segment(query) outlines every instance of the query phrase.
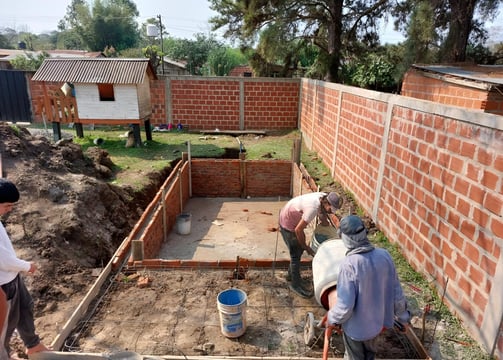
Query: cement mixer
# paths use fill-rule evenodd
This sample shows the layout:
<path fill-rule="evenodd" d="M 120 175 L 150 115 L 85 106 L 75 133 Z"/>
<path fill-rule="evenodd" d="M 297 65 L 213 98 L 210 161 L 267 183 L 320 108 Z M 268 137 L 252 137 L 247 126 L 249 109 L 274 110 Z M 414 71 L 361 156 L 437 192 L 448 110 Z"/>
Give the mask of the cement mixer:
<path fill-rule="evenodd" d="M 334 305 L 336 300 L 336 291 L 337 279 L 339 271 L 339 266 L 345 257 L 345 254 L 347 250 L 341 239 L 327 239 L 320 244 L 316 249 L 316 253 L 312 261 L 312 269 L 313 275 L 314 293 L 316 300 L 324 309 L 328 311 L 331 305 Z M 322 329 L 321 322 L 317 323 L 312 312 L 308 312 L 306 315 L 304 330 L 304 341 L 307 346 L 312 346 L 319 338 L 319 333 Z"/>

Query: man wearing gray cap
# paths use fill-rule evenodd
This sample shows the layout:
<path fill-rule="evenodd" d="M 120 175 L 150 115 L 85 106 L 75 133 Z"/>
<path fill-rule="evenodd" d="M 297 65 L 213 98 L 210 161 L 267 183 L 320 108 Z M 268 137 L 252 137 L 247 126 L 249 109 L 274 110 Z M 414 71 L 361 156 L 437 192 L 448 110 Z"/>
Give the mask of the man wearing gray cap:
<path fill-rule="evenodd" d="M 376 338 L 384 328 L 392 328 L 396 319 L 403 324 L 408 324 L 410 320 L 410 313 L 407 309 L 407 302 L 401 287 L 393 260 L 387 250 L 380 248 L 374 248 L 367 236 L 367 231 L 361 218 L 352 214 L 341 219 L 339 229 L 343 243 L 347 249 L 346 256 L 340 265 L 336 291 L 337 299 L 327 313 L 327 324 L 343 330 L 343 340 L 345 347 L 345 359 L 358 360 L 375 360 L 376 346 Z"/>
<path fill-rule="evenodd" d="M 7 303 L 3 302 L 2 306 L 7 305 L 7 319 L 3 319 L 3 326 L 0 330 L 0 334 L 3 341 L 0 346 L 4 347 L 0 352 L 0 357 L 2 360 L 10 354 L 10 339 L 15 329 L 16 329 L 27 349 L 26 354 L 30 356 L 38 352 L 50 350 L 41 343 L 38 335 L 36 334 L 33 313 L 33 301 L 29 292 L 24 283 L 21 272 L 32 274 L 36 273 L 37 267 L 34 263 L 17 258 L 14 248 L 3 224 L 0 221 L 0 283 L 2 290 L 5 294 Z M 19 193 L 16 187 L 11 181 L 0 178 L 0 217 L 10 212 L 15 204 L 19 199 Z"/>
<path fill-rule="evenodd" d="M 289 276 L 291 281 L 290 285 L 290 289 L 302 297 L 307 298 L 312 297 L 312 292 L 303 286 L 300 271 L 301 256 L 305 250 L 309 255 L 314 256 L 314 250 L 306 243 L 305 228 L 318 216 L 322 223 L 328 224 L 330 220 L 334 226 L 338 226 L 339 221 L 334 212 L 342 206 L 342 198 L 338 196 L 335 192 L 326 193 L 322 192 L 315 192 L 297 196 L 292 199 L 281 209 L 279 219 L 280 231 L 282 235 L 283 239 L 289 250 L 290 257 Z"/>

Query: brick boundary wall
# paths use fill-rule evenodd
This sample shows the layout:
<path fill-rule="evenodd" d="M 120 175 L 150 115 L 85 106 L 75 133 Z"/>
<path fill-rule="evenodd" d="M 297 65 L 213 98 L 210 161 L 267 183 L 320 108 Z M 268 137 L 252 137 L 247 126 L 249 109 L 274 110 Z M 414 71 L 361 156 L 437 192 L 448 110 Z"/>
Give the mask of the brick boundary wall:
<path fill-rule="evenodd" d="M 401 95 L 421 99 L 433 101 L 444 104 L 458 106 L 471 109 L 483 110 L 488 113 L 503 115 L 503 95 L 495 89 L 488 91 L 485 87 L 478 88 L 469 86 L 470 82 L 478 86 L 482 86 L 479 82 L 467 80 L 458 80 L 455 82 L 447 82 L 450 80 L 441 80 L 428 73 L 414 69 L 410 69 L 405 75 L 401 91 Z M 449 79 L 446 75 L 442 78 Z"/>
<path fill-rule="evenodd" d="M 290 161 L 284 160 L 254 160 L 204 159 L 191 159 L 192 187 L 192 195 L 195 197 L 259 197 L 276 197 L 278 196 L 289 197 L 291 193 L 292 166 Z"/>
<path fill-rule="evenodd" d="M 190 129 L 203 130 L 277 130 L 294 129 L 298 127 L 298 112 L 300 79 L 245 78 L 241 77 L 204 77 L 182 76 L 166 76 L 151 82 L 151 92 L 152 112 L 151 123 L 155 126 L 171 123 L 175 125 L 179 123 Z"/>
<path fill-rule="evenodd" d="M 463 321 L 467 329 L 488 352 L 501 359 L 503 352 L 503 332 L 501 321 L 503 314 L 503 124 L 503 117 L 396 95 L 386 94 L 334 84 L 304 79 L 302 83 L 300 125 L 303 137 L 309 148 L 317 152 L 336 180 L 352 193 L 361 206 L 373 219 L 390 241 L 398 245 L 410 264 L 436 286 L 440 295 L 446 286 L 445 301 L 450 310 Z"/>
<path fill-rule="evenodd" d="M 152 126 L 157 126 L 170 123 L 176 125 L 180 123 L 185 127 L 194 130 L 284 130 L 296 129 L 298 125 L 300 79 L 245 78 L 241 77 L 204 77 L 182 76 L 164 76 L 150 82 L 152 112 L 150 122 Z M 33 110 L 43 96 L 42 83 L 31 81 L 31 77 L 29 81 Z M 59 89 L 64 83 L 46 83 L 48 89 Z M 42 118 L 33 111 L 33 121 L 41 122 Z"/>

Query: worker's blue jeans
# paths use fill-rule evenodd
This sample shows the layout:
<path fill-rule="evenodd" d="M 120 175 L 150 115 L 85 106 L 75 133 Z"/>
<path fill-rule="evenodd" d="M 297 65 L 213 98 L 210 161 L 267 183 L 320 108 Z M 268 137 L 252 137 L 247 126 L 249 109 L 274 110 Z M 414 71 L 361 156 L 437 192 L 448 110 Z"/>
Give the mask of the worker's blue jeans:
<path fill-rule="evenodd" d="M 26 348 L 34 347 L 40 343 L 40 339 L 35 330 L 33 310 L 34 305 L 33 300 L 20 275 L 19 275 L 13 280 L 6 284 L 2 285 L 2 287 L 10 304 L 10 310 L 8 316 L 8 324 L 5 339 L 5 347 L 8 353 L 10 353 L 10 338 L 16 328 Z"/>
<path fill-rule="evenodd" d="M 287 230 L 280 226 L 280 231 L 282 235 L 284 241 L 289 251 L 290 257 L 290 269 L 289 269 L 291 276 L 292 284 L 300 286 L 300 269 L 301 257 L 304 250 L 301 247 L 298 241 L 295 233 Z"/>

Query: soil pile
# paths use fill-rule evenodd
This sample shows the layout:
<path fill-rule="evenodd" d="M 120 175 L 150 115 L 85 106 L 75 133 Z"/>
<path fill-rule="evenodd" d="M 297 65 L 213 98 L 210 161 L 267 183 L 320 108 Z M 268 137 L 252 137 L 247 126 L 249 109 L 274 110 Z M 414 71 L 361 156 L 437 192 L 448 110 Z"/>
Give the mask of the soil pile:
<path fill-rule="evenodd" d="M 37 329 L 44 342 L 49 344 L 69 317 L 94 281 L 90 269 L 103 267 L 132 228 L 158 187 L 156 180 L 142 192 L 136 192 L 132 188 L 115 186 L 106 182 L 113 175 L 113 164 L 106 151 L 93 146 L 85 154 L 79 145 L 73 143 L 71 139 L 64 139 L 54 143 L 42 135 L 32 135 L 27 129 L 0 123 L 0 149 L 2 176 L 14 182 L 20 191 L 20 200 L 11 212 L 2 218 L 19 258 L 38 263 L 39 268 L 36 274 L 24 277 L 35 301 L 35 314 L 37 318 Z M 152 179 L 160 177 L 157 173 Z"/>

